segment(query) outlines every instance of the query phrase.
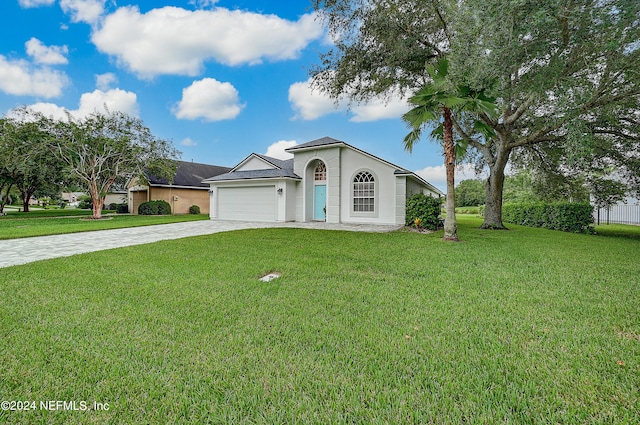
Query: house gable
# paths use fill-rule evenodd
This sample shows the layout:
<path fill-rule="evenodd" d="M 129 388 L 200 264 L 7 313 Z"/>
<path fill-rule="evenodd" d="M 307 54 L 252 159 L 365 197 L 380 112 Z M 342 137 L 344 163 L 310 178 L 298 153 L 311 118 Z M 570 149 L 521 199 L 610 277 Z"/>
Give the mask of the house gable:
<path fill-rule="evenodd" d="M 242 171 L 247 171 L 264 170 L 282 168 L 272 162 L 269 157 L 263 156 L 253 153 L 252 153 L 232 169 L 231 172 Z"/>

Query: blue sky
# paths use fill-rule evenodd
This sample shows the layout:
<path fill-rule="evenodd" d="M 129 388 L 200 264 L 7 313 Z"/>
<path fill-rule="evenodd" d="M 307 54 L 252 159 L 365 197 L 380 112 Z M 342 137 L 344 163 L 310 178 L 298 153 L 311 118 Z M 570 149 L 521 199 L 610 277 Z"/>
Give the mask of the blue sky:
<path fill-rule="evenodd" d="M 331 48 L 326 32 L 306 1 L 237 0 L 2 0 L 0 19 L 0 112 L 7 113 L 13 108 L 26 104 L 49 115 L 61 116 L 65 109 L 79 117 L 107 105 L 141 118 L 157 137 L 172 140 L 184 160 L 232 167 L 252 152 L 282 157 L 285 147 L 327 136 L 341 140 L 418 173 L 444 190 L 444 170 L 438 145 L 424 139 L 411 154 L 404 151 L 401 141 L 407 131 L 400 118 L 407 109 L 406 103 L 400 98 L 387 104 L 381 101 L 353 106 L 350 112 L 343 104 L 336 109 L 328 98 L 308 88 L 309 69 L 319 62 L 319 54 Z"/>

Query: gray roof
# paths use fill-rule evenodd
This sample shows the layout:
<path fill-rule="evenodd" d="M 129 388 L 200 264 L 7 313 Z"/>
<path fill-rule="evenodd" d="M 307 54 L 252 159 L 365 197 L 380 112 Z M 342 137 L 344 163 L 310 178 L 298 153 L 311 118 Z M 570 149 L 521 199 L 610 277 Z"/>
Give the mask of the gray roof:
<path fill-rule="evenodd" d="M 177 161 L 177 167 L 175 176 L 171 185 L 173 186 L 192 187 L 208 188 L 208 184 L 202 183 L 205 179 L 229 172 L 232 168 L 226 167 L 182 161 Z M 149 183 L 151 185 L 158 185 L 162 186 L 170 184 L 167 179 L 159 178 L 152 175 L 148 175 Z"/>
<path fill-rule="evenodd" d="M 293 159 L 286 160 L 282 160 L 264 155 L 254 153 L 246 157 L 256 156 L 276 167 L 277 168 L 271 169 L 240 171 L 233 171 L 206 179 L 204 184 L 208 184 L 208 182 L 237 180 L 256 179 L 284 178 L 301 179 L 301 178 L 293 172 L 294 164 Z M 247 159 L 245 158 L 241 163 Z"/>
<path fill-rule="evenodd" d="M 349 146 L 349 145 L 342 141 L 328 137 L 323 137 L 318 139 L 286 149 L 287 152 L 305 149 L 309 148 L 327 146 L 331 145 L 338 144 Z"/>
<path fill-rule="evenodd" d="M 293 170 L 294 166 L 293 158 L 287 160 L 283 160 L 275 158 L 260 154 L 253 154 L 255 155 L 279 168 L 291 170 Z"/>
<path fill-rule="evenodd" d="M 243 160 L 239 165 L 243 163 L 250 157 L 256 156 L 278 168 L 274 169 L 243 171 L 233 171 L 207 179 L 204 183 L 219 181 L 225 181 L 255 179 L 282 178 L 291 178 L 301 180 L 301 178 L 293 172 L 293 159 L 286 160 L 282 160 L 264 155 L 253 153 Z M 287 152 L 294 152 L 300 150 L 333 146 L 340 146 L 347 147 L 396 168 L 393 174 L 400 175 L 406 175 L 418 181 L 437 193 L 443 194 L 440 190 L 413 172 L 398 166 L 344 142 L 330 137 L 324 137 L 286 149 Z"/>

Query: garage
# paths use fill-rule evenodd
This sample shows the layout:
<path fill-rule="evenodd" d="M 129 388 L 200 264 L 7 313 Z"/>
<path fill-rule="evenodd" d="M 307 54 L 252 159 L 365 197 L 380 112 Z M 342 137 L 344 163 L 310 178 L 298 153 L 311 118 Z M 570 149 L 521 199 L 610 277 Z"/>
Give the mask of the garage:
<path fill-rule="evenodd" d="M 267 186 L 224 187 L 218 187 L 218 218 L 225 220 L 235 220 L 275 222 L 277 217 L 277 210 L 275 185 Z"/>

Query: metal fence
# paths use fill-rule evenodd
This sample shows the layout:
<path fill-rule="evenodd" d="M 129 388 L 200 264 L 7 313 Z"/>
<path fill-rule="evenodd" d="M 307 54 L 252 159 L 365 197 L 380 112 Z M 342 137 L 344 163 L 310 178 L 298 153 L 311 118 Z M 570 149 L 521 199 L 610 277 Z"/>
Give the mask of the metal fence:
<path fill-rule="evenodd" d="M 618 204 L 608 208 L 604 207 L 598 209 L 594 209 L 594 220 L 596 224 L 609 224 L 613 223 L 624 224 L 635 224 L 640 225 L 640 205 L 628 205 Z"/>

